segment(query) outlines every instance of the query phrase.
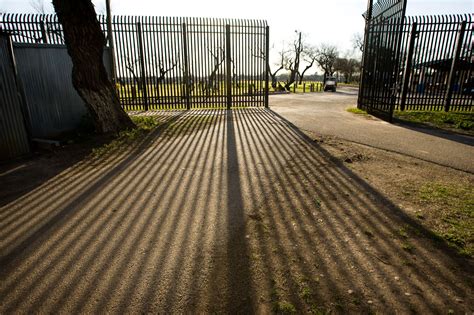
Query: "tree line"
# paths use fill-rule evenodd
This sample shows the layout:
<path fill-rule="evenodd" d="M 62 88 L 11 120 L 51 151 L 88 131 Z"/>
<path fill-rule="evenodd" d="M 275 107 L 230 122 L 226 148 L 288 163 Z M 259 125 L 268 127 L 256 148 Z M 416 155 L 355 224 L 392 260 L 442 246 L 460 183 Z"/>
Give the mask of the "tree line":
<path fill-rule="evenodd" d="M 325 43 L 317 45 L 311 45 L 300 31 L 295 31 L 296 35 L 289 45 L 282 47 L 278 52 L 278 61 L 269 66 L 269 73 L 272 88 L 278 90 L 285 90 L 289 91 L 293 84 L 301 84 L 308 75 L 308 71 L 317 67 L 322 71 L 323 80 L 328 77 L 332 77 L 337 73 L 339 77 L 343 77 L 344 82 L 349 83 L 357 80 L 356 75 L 360 70 L 360 60 L 348 53 L 343 56 L 340 50 L 337 46 Z M 355 34 L 352 41 L 353 47 L 362 51 L 362 48 L 359 34 Z M 285 82 L 281 83 L 281 78 L 285 78 Z"/>

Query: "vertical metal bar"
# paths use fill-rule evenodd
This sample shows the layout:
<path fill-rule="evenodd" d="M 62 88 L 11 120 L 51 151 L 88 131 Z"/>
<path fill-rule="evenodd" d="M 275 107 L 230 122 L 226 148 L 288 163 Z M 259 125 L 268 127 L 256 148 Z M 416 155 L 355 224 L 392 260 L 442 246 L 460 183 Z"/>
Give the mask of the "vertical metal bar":
<path fill-rule="evenodd" d="M 42 38 L 42 42 L 46 44 L 48 43 L 48 39 L 47 32 L 45 26 L 44 20 L 42 19 L 41 18 L 40 25 L 41 32 Z"/>
<path fill-rule="evenodd" d="M 175 47 L 176 47 L 174 41 L 174 33 L 173 29 L 175 24 L 175 19 L 173 16 L 169 21 L 168 28 L 167 26 L 168 32 L 168 38 L 167 42 L 168 44 L 167 65 L 165 68 L 166 71 L 166 67 L 171 67 L 171 66 L 174 61 Z M 174 81 L 171 77 L 167 77 L 167 80 L 169 85 L 171 89 L 170 101 L 170 105 L 172 109 L 176 109 L 176 104 L 175 102 L 177 94 L 177 87 Z"/>
<path fill-rule="evenodd" d="M 410 39 L 409 43 L 408 52 L 405 64 L 405 69 L 403 77 L 402 95 L 401 98 L 400 110 L 403 111 L 405 110 L 405 107 L 408 90 L 408 86 L 411 73 L 412 61 L 414 50 L 415 41 L 417 32 L 417 23 L 415 22 L 412 26 L 410 35 Z"/>
<path fill-rule="evenodd" d="M 135 63 L 139 60 L 136 59 L 135 48 L 135 44 L 136 40 L 134 35 L 136 31 L 134 28 L 135 24 L 133 19 L 129 16 L 125 16 L 125 26 L 126 32 L 125 30 L 126 39 L 125 37 L 126 51 L 126 55 L 129 60 L 131 66 L 134 72 Z M 127 78 L 128 84 L 128 95 L 130 109 L 135 110 L 136 108 L 136 97 L 137 95 L 136 91 L 137 87 L 135 86 L 140 82 L 136 82 L 135 77 L 130 72 Z"/>
<path fill-rule="evenodd" d="M 165 17 L 163 27 L 163 36 L 162 34 L 163 40 L 163 52 L 160 59 L 161 61 L 161 67 L 166 67 L 167 62 L 170 55 L 170 45 L 169 30 L 169 26 L 171 22 L 171 17 Z M 166 109 L 172 109 L 171 103 L 172 91 L 172 87 L 169 81 L 165 76 L 162 80 L 165 91 L 165 96 L 164 100 Z"/>
<path fill-rule="evenodd" d="M 462 46 L 465 31 L 466 27 L 466 21 L 462 21 L 460 26 L 460 30 L 458 32 L 455 50 L 448 78 L 448 87 L 445 98 L 445 103 L 444 108 L 445 112 L 448 112 L 450 108 L 453 91 L 453 87 L 455 79 L 456 65 L 458 63 Z"/>
<path fill-rule="evenodd" d="M 151 41 L 150 36 L 151 32 L 150 27 L 151 29 L 151 16 L 146 16 L 142 17 L 142 21 L 143 19 L 142 28 L 142 32 L 143 44 L 145 63 L 145 73 L 147 74 L 145 78 L 146 84 L 147 95 L 146 96 L 148 104 L 148 108 L 152 110 L 153 104 L 153 89 L 150 89 L 149 84 L 150 86 L 152 76 L 154 72 L 152 68 L 151 57 L 152 57 L 151 48 Z"/>
<path fill-rule="evenodd" d="M 463 41 L 472 45 L 465 47 L 466 51 L 462 53 L 464 61 L 469 61 L 469 51 L 473 52 L 473 31 L 468 31 L 473 29 L 474 25 L 471 14 L 467 15 L 464 15 L 463 19 L 467 21 L 466 32 L 465 36 L 468 37 Z M 472 110 L 473 105 L 472 96 L 467 94 L 464 94 L 461 101 L 460 105 L 459 110 L 468 110 L 468 111 Z M 469 82 L 468 80 L 473 76 L 474 66 L 473 68 L 472 63 L 469 69 L 465 74 L 465 79 L 461 82 Z M 462 88 L 464 88 L 464 83 L 463 84 Z"/>
<path fill-rule="evenodd" d="M 265 28 L 265 61 L 264 59 L 265 65 L 265 90 L 264 105 L 267 109 L 269 106 L 269 71 L 270 73 L 269 64 L 269 54 L 270 38 L 269 27 L 268 24 Z"/>
<path fill-rule="evenodd" d="M 158 18 L 159 37 L 158 48 L 159 46 L 158 52 L 158 56 L 156 61 L 157 63 L 158 68 L 161 64 L 165 54 L 164 51 L 164 20 L 163 16 Z M 165 91 L 164 84 L 165 84 L 164 80 L 160 80 L 158 83 L 159 89 L 158 101 L 159 105 L 159 109 L 165 109 L 166 104 L 165 99 Z"/>
<path fill-rule="evenodd" d="M 239 50 L 238 63 L 239 83 L 238 92 L 239 96 L 237 101 L 241 107 L 243 103 L 244 105 L 247 98 L 246 99 L 245 93 L 245 89 L 248 83 L 248 76 L 245 66 L 248 61 L 248 55 L 246 55 L 244 47 L 246 46 L 244 41 L 245 39 L 245 32 L 246 28 L 244 19 L 239 19 L 239 36 L 238 40 Z"/>
<path fill-rule="evenodd" d="M 141 21 L 137 22 L 137 31 L 139 50 L 139 54 L 141 73 L 141 77 L 142 93 L 142 98 L 144 102 L 144 107 L 145 111 L 148 111 L 148 106 L 147 87 L 146 78 L 145 67 L 145 63 L 143 51 L 143 47 L 142 30 Z"/>
<path fill-rule="evenodd" d="M 225 52 L 226 58 L 226 79 L 227 101 L 227 109 L 231 109 L 232 103 L 232 96 L 231 75 L 231 71 L 232 73 L 231 64 L 231 53 L 230 32 L 230 26 L 231 25 L 227 24 L 225 29 L 226 31 L 226 48 Z"/>
<path fill-rule="evenodd" d="M 31 136 L 32 138 L 31 129 L 31 124 L 28 113 L 27 101 L 24 89 L 19 79 L 18 70 L 14 52 L 13 44 L 12 39 L 9 35 L 5 38 L 7 39 L 8 53 L 12 67 L 16 87 L 19 92 L 20 100 L 20 109 L 28 140 L 29 149 L 31 149 Z"/>
<path fill-rule="evenodd" d="M 185 95 L 186 109 L 190 111 L 190 80 L 189 75 L 188 54 L 187 32 L 186 24 L 187 23 L 182 23 L 182 38 L 183 46 L 184 70 L 184 83 Z"/>
<path fill-rule="evenodd" d="M 119 97 L 121 104 L 124 109 L 128 109 L 127 90 L 126 82 L 124 81 L 126 77 L 125 60 L 124 61 L 125 56 L 124 43 L 125 40 L 123 22 L 123 16 L 116 16 L 114 19 L 114 26 L 115 32 L 113 32 L 114 40 L 118 43 L 117 47 L 119 51 L 117 61 L 118 69 L 117 67 L 118 72 L 117 74 L 119 79 L 116 80 L 120 82 L 120 92 Z"/>
<path fill-rule="evenodd" d="M 106 0 L 106 8 L 107 30 L 107 36 L 108 38 L 109 50 L 110 66 L 112 83 L 114 84 L 114 88 L 115 90 L 116 76 L 115 61 L 114 40 L 112 34 L 112 18 L 111 13 L 110 0 Z"/>
<path fill-rule="evenodd" d="M 361 64 L 362 66 L 360 77 L 360 88 L 358 96 L 358 103 L 357 108 L 364 108 L 365 104 L 363 104 L 365 95 L 366 83 L 367 77 L 366 73 L 367 69 L 367 61 L 370 48 L 368 47 L 369 43 L 369 36 L 372 17 L 373 0 L 368 0 L 367 5 L 367 12 L 365 24 L 363 52 Z"/>
<path fill-rule="evenodd" d="M 173 85 L 175 88 L 174 109 L 181 109 L 182 94 L 181 83 L 181 75 L 178 71 L 180 67 L 179 63 L 180 51 L 180 43 L 179 38 L 181 37 L 181 33 L 180 29 L 181 25 L 180 20 L 177 16 L 173 19 L 172 30 L 172 39 L 173 39 L 172 43 L 173 47 L 171 64 L 170 66 L 172 69 L 170 73 L 172 76 Z"/>

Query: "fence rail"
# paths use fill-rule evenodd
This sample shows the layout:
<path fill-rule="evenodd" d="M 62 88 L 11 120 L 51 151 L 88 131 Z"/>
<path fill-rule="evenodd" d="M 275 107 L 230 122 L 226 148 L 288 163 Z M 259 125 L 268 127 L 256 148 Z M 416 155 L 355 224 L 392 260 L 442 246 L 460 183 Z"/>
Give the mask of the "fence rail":
<path fill-rule="evenodd" d="M 116 77 L 114 81 L 123 107 L 128 110 L 153 109 L 219 108 L 268 106 L 268 90 L 267 65 L 269 45 L 269 29 L 265 20 L 250 20 L 137 16 L 112 16 L 112 36 L 114 41 Z M 55 15 L 13 14 L 4 14 L 0 21 L 2 28 L 11 35 L 14 42 L 53 44 L 65 44 L 62 28 Z M 97 16 L 105 36 L 108 25 L 104 16 Z"/>

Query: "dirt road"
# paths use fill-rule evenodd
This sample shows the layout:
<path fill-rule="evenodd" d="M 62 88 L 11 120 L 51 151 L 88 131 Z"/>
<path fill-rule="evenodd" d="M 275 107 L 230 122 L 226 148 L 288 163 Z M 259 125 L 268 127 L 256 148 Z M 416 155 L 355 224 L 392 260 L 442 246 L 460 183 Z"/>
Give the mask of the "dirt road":
<path fill-rule="evenodd" d="M 206 313 L 337 312 L 446 313 L 450 310 L 461 313 L 474 311 L 472 261 L 461 257 L 408 216 L 399 208 L 317 143 L 311 141 L 270 110 L 250 110 L 189 112 L 177 114 L 166 127 L 151 134 L 142 142 L 98 158 L 89 157 L 0 208 L 0 313 Z M 21 185 L 14 169 L 0 176 L 2 187 L 7 176 L 11 185 Z"/>
<path fill-rule="evenodd" d="M 297 94 L 271 96 L 270 101 L 271 109 L 290 121 L 303 130 L 323 135 L 330 135 L 379 148 L 393 151 L 468 172 L 474 173 L 474 137 L 458 135 L 426 128 L 421 128 L 400 124 L 390 124 L 382 120 L 355 115 L 346 111 L 347 108 L 355 106 L 357 102 L 357 88 L 339 88 L 337 92 Z"/>

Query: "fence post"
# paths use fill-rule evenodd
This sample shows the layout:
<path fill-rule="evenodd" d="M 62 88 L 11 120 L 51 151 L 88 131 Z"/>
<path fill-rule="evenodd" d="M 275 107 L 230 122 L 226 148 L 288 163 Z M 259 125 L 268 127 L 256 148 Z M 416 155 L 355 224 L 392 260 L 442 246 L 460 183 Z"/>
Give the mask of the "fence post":
<path fill-rule="evenodd" d="M 185 91 L 185 96 L 186 106 L 187 110 L 190 110 L 190 86 L 191 80 L 189 76 L 188 54 L 187 38 L 187 34 L 186 23 L 182 23 L 182 30 L 183 44 L 184 66 Z"/>
<path fill-rule="evenodd" d="M 230 26 L 228 23 L 226 26 L 226 83 L 227 105 L 227 109 L 231 109 L 232 103 L 232 96 L 231 91 L 232 93 L 231 78 L 231 51 L 230 30 Z"/>
<path fill-rule="evenodd" d="M 417 24 L 415 21 L 412 26 L 408 51 L 407 57 L 405 65 L 403 80 L 402 92 L 400 108 L 401 111 L 404 111 L 405 109 L 406 100 L 408 92 L 408 86 L 411 72 L 413 55 L 414 51 L 415 40 L 417 35 Z"/>
<path fill-rule="evenodd" d="M 137 21 L 137 31 L 139 47 L 139 55 L 141 72 L 142 98 L 144 101 L 144 107 L 145 111 L 148 111 L 148 103 L 147 86 L 145 68 L 145 64 L 143 50 L 143 45 L 142 34 L 141 23 Z"/>
<path fill-rule="evenodd" d="M 445 112 L 448 112 L 450 108 L 451 100 L 453 92 L 453 88 L 455 80 L 456 66 L 459 60 L 463 41 L 464 37 L 464 33 L 466 28 L 466 21 L 462 21 L 457 35 L 457 39 L 452 62 L 448 78 L 448 86 L 445 97 L 445 104 L 444 108 Z"/>
<path fill-rule="evenodd" d="M 107 33 L 109 48 L 110 67 L 112 82 L 114 85 L 114 90 L 116 89 L 115 85 L 117 76 L 116 73 L 115 63 L 115 59 L 114 42 L 112 32 L 112 19 L 110 5 L 110 0 L 106 0 L 106 14 Z"/>
<path fill-rule="evenodd" d="M 367 104 L 363 104 L 365 95 L 364 96 L 366 86 L 365 82 L 367 79 L 366 68 L 366 64 L 368 56 L 369 48 L 368 50 L 369 41 L 368 34 L 369 36 L 370 25 L 372 18 L 373 0 L 367 0 L 367 11 L 365 20 L 364 41 L 362 50 L 362 55 L 359 85 L 359 89 L 357 105 L 359 109 L 363 108 Z M 324 84 L 324 78 L 323 81 Z"/>
<path fill-rule="evenodd" d="M 265 42 L 266 46 L 265 49 L 265 68 L 266 66 L 265 74 L 266 72 L 265 79 L 265 89 L 264 104 L 265 108 L 269 108 L 269 74 L 270 70 L 269 63 L 269 27 L 267 24 L 265 32 Z"/>
<path fill-rule="evenodd" d="M 306 89 L 305 90 L 306 86 L 306 83 L 303 83 L 303 93 L 307 92 L 305 91 Z"/>
<path fill-rule="evenodd" d="M 48 43 L 48 38 L 46 29 L 45 25 L 44 20 L 41 20 L 40 23 L 40 28 L 42 36 L 42 42 L 46 44 Z"/>

